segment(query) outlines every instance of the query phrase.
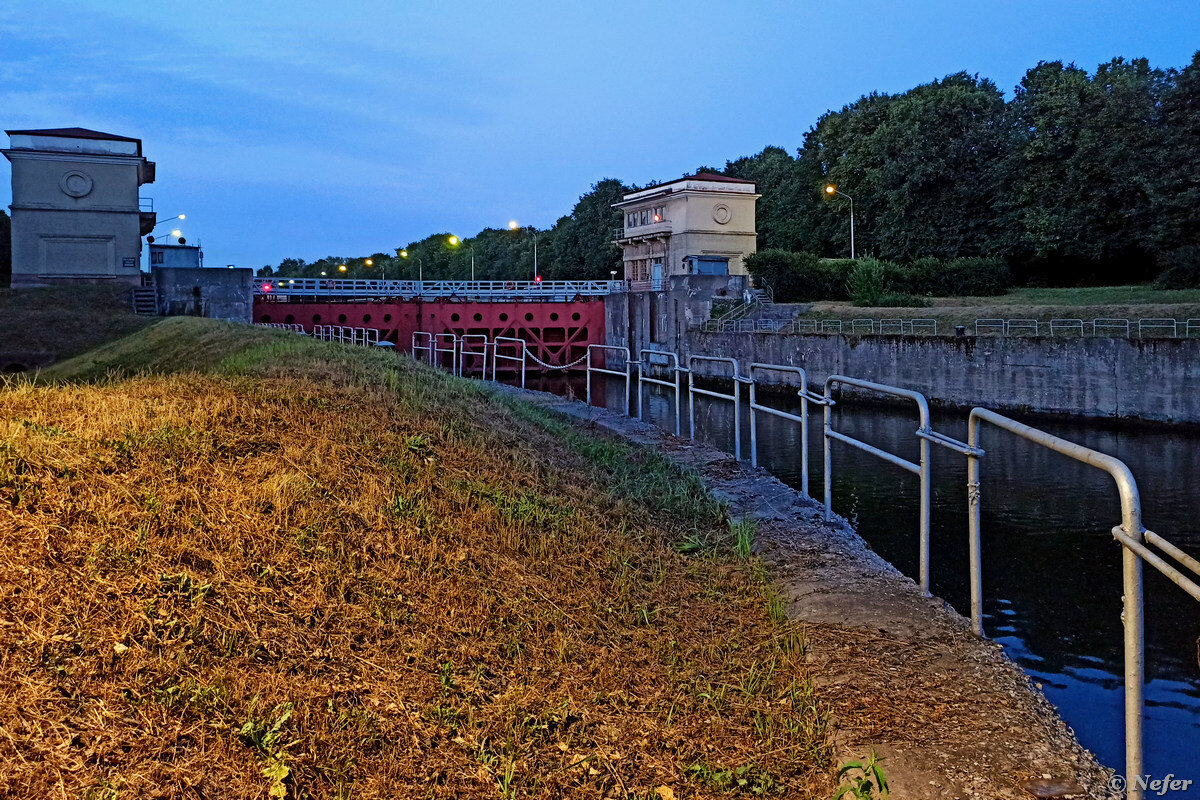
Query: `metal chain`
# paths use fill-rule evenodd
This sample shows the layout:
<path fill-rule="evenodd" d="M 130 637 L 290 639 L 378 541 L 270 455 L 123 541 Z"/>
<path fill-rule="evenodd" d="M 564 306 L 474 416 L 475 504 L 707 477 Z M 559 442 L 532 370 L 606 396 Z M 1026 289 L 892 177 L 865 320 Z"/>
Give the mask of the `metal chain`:
<path fill-rule="evenodd" d="M 539 359 L 526 348 L 525 354 L 533 361 L 542 366 L 549 369 L 560 370 L 568 369 L 583 362 L 588 359 L 588 353 L 573 362 L 563 365 L 553 365 Z"/>

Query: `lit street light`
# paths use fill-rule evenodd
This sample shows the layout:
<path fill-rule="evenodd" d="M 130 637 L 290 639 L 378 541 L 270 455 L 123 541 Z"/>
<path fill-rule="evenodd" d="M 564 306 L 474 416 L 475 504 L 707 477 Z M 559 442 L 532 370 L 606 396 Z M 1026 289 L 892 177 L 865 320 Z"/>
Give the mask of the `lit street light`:
<path fill-rule="evenodd" d="M 538 278 L 538 262 L 537 239 L 537 229 L 531 228 L 532 233 L 534 250 L 533 255 L 533 273 L 534 281 L 537 282 Z M 516 231 L 520 230 L 520 224 L 515 220 L 509 220 L 508 227 L 510 231 Z"/>
<path fill-rule="evenodd" d="M 468 245 L 468 249 L 470 253 L 471 261 L 471 281 L 475 282 L 475 256 L 473 246 Z M 456 236 L 452 235 L 447 238 L 447 244 L 452 248 L 456 248 L 463 244 L 463 240 Z"/>
<path fill-rule="evenodd" d="M 339 272 L 345 273 L 347 270 L 347 266 L 344 264 L 340 264 L 338 267 Z"/>
<path fill-rule="evenodd" d="M 414 257 L 418 264 L 419 272 L 419 276 L 418 280 L 423 282 L 423 260 L 418 256 L 414 256 Z M 400 250 L 398 254 L 402 259 L 409 259 L 409 254 L 407 250 Z"/>
<path fill-rule="evenodd" d="M 824 191 L 829 195 L 839 195 L 844 197 L 850 201 L 850 256 L 851 260 L 855 260 L 855 244 L 854 223 L 853 198 L 847 194 L 838 190 L 836 185 L 830 184 L 825 186 Z"/>

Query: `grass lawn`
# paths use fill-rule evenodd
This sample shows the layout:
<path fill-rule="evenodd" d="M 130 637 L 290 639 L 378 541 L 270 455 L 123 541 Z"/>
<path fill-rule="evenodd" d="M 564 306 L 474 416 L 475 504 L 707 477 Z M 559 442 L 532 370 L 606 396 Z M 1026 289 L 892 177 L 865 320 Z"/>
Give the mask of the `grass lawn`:
<path fill-rule="evenodd" d="M 1125 286 L 1121 287 L 1047 288 L 1018 288 L 996 297 L 971 297 L 927 298 L 927 306 L 902 308 L 857 307 L 848 301 L 816 301 L 798 315 L 798 319 L 831 320 L 918 318 L 938 320 L 938 333 L 951 334 L 955 326 L 965 326 L 971 333 L 978 319 L 1027 319 L 1047 323 L 1054 319 L 1079 319 L 1088 321 L 1100 318 L 1130 320 L 1136 329 L 1136 320 L 1153 318 L 1200 321 L 1200 290 L 1161 290 L 1146 286 Z M 1200 332 L 1200 324 L 1193 324 L 1193 336 Z"/>
<path fill-rule="evenodd" d="M 1128 286 L 1064 288 L 1017 288 L 997 297 L 932 298 L 931 305 L 1010 306 L 1135 306 L 1142 305 L 1165 306 L 1177 305 L 1191 309 L 1200 306 L 1200 289 L 1180 290 L 1164 290 L 1145 285 Z"/>
<path fill-rule="evenodd" d="M 0 288 L 0 361 L 0 370 L 10 364 L 40 364 L 62 360 L 82 353 L 101 344 L 145 328 L 157 321 L 156 317 L 138 316 L 132 312 L 130 287 L 126 286 L 64 286 L 15 290 Z"/>
<path fill-rule="evenodd" d="M 804 630 L 787 621 L 765 574 L 699 481 L 648 448 L 584 432 L 539 410 L 388 353 L 205 320 L 177 317 L 42 375 L 88 380 L 39 384 L 15 380 L 0 391 L 0 785 L 0 796 L 16 798 L 265 797 L 296 798 L 541 797 L 829 796 L 833 786 L 826 718 L 809 682 Z"/>

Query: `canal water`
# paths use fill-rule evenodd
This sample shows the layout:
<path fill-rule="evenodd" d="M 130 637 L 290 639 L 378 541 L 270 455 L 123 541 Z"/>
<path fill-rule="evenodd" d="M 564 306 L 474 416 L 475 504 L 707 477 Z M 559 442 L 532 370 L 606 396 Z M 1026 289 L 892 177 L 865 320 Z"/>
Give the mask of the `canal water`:
<path fill-rule="evenodd" d="M 1113 480 L 1106 474 L 994 428 L 983 427 L 981 444 L 987 453 L 981 461 L 984 628 L 1041 687 L 1082 742 L 1108 766 L 1124 769 L 1123 661 L 1121 549 L 1109 532 L 1122 518 Z M 1200 605 L 1148 566 L 1144 571 L 1146 662 L 1145 767 L 1150 774 L 1200 779 L 1200 643 Z M 1134 472 L 1142 497 L 1145 526 L 1200 557 L 1200 433 L 1152 427 L 1025 419 L 1041 429 L 1121 459 Z M 833 442 L 833 506 L 878 553 L 910 577 L 918 576 L 918 477 L 842 443 Z M 965 615 L 969 614 L 965 456 L 932 446 L 931 590 Z M 915 407 L 874 406 L 848 398 L 833 410 L 833 428 L 913 461 L 919 460 Z M 762 413 L 758 415 L 759 464 L 798 490 L 801 485 L 801 440 L 798 424 Z M 696 396 L 696 438 L 733 453 L 733 405 L 730 401 Z M 810 405 L 809 493 L 820 500 L 822 488 L 822 409 Z M 645 417 L 668 430 L 674 430 L 674 392 L 649 385 L 644 391 Z M 623 411 L 624 380 L 608 378 L 593 387 L 595 404 Z M 966 412 L 933 410 L 933 429 L 965 441 Z M 548 378 L 528 386 L 584 398 L 582 381 Z M 758 400 L 771 407 L 799 414 L 799 401 L 792 392 Z M 749 460 L 749 408 L 742 396 L 742 456 Z M 689 435 L 686 387 L 681 402 L 683 436 Z M 637 413 L 636 387 L 631 409 Z"/>

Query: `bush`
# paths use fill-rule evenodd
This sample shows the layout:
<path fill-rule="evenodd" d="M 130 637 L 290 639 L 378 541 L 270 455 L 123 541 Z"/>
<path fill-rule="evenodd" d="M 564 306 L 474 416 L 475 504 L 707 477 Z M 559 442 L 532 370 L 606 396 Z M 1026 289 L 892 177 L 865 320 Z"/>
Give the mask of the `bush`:
<path fill-rule="evenodd" d="M 759 288 L 769 288 L 776 302 L 790 302 L 845 298 L 846 294 L 843 277 L 835 269 L 831 269 L 813 255 L 806 253 L 795 253 L 780 249 L 767 249 L 753 254 L 746 259 L 747 268 Z"/>
<path fill-rule="evenodd" d="M 998 258 L 966 257 L 954 259 L 946 263 L 941 272 L 943 284 L 940 291 L 927 290 L 935 294 L 950 295 L 991 296 L 1003 294 L 1012 286 L 1012 275 L 1007 263 Z"/>
<path fill-rule="evenodd" d="M 889 292 L 882 295 L 876 305 L 880 307 L 925 307 L 928 303 L 925 298 L 908 293 L 896 292 Z"/>
<path fill-rule="evenodd" d="M 878 306 L 887 289 L 884 263 L 872 258 L 865 258 L 858 261 L 847 279 L 846 285 L 849 296 L 855 306 Z"/>
<path fill-rule="evenodd" d="M 818 259 L 809 253 L 794 253 L 780 249 L 767 249 L 752 255 L 745 261 L 758 287 L 770 286 L 776 302 L 852 299 L 856 305 L 885 306 L 881 298 L 887 294 L 906 295 L 910 301 L 924 295 L 947 296 L 965 295 L 986 296 L 1003 294 L 1013 283 L 1012 273 L 1004 260 L 998 258 L 966 257 L 945 261 L 931 257 L 918 259 L 906 265 L 872 258 L 858 259 Z M 1184 269 L 1178 280 L 1195 280 Z M 1200 262 L 1200 254 L 1193 254 L 1191 263 Z M 906 301 L 905 305 L 924 305 Z"/>
<path fill-rule="evenodd" d="M 1157 259 L 1162 270 L 1155 281 L 1156 287 L 1162 289 L 1179 289 L 1200 288 L 1200 247 L 1194 246 L 1185 246 L 1163 254 Z"/>

